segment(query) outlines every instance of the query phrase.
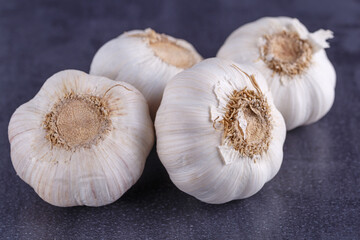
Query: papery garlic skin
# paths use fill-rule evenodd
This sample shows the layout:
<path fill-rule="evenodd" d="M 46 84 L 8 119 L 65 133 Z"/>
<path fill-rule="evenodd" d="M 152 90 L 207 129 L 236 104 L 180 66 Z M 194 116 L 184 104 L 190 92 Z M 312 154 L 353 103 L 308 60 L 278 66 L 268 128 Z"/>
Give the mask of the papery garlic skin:
<path fill-rule="evenodd" d="M 281 166 L 283 155 L 282 147 L 285 139 L 286 131 L 284 120 L 273 104 L 271 94 L 267 89 L 266 81 L 261 74 L 249 66 L 236 64 L 231 61 L 213 58 L 205 60 L 191 68 L 176 75 L 168 84 L 165 89 L 162 101 L 156 116 L 155 125 L 157 140 L 157 151 L 160 159 L 174 184 L 181 190 L 205 202 L 217 204 L 239 199 L 250 197 L 261 189 L 265 183 L 273 178 Z M 234 90 L 239 91 L 243 89 L 255 90 L 254 86 L 246 75 L 242 71 L 254 75 L 257 82 L 269 106 L 272 127 L 267 152 L 252 157 L 244 156 L 232 147 L 222 143 L 223 132 L 219 124 L 216 120 L 223 117 L 225 107 L 230 95 Z M 242 129 L 248 128 L 241 119 L 240 113 L 238 117 Z"/>
<path fill-rule="evenodd" d="M 203 59 L 197 52 L 192 45 L 184 40 L 174 38 L 164 34 L 158 34 L 150 28 L 145 30 L 133 30 L 125 33 L 103 45 L 95 55 L 90 68 L 90 74 L 104 76 L 115 80 L 129 83 L 136 87 L 144 96 L 148 102 L 152 118 L 154 118 L 162 97 L 163 91 L 168 80 L 178 73 Z M 166 45 L 161 46 L 162 42 Z"/>
<path fill-rule="evenodd" d="M 19 107 L 14 113 L 10 121 L 8 131 L 11 148 L 11 157 L 13 165 L 20 178 L 33 187 L 39 196 L 50 204 L 63 207 L 80 205 L 99 206 L 111 203 L 121 197 L 139 178 L 143 170 L 146 159 L 154 143 L 154 133 L 146 101 L 140 92 L 128 83 L 118 83 L 104 77 L 92 76 L 77 70 L 66 70 L 55 74 L 46 81 L 38 93 L 33 99 Z M 92 137 L 87 140 L 76 137 L 87 131 L 95 119 L 81 119 L 81 114 L 96 114 L 95 109 L 98 105 L 106 116 L 106 131 L 100 132 L 98 138 Z M 45 129 L 50 113 L 54 110 L 55 104 L 64 99 L 65 103 L 60 108 L 60 112 L 54 122 L 56 134 L 52 134 L 50 141 L 47 137 L 50 130 Z M 78 111 L 64 110 L 69 103 L 82 107 L 81 103 L 88 104 L 82 97 L 91 99 L 95 101 L 95 107 L 90 106 L 86 109 L 82 108 Z M 68 126 L 73 126 L 74 136 L 67 132 L 68 136 L 75 137 L 74 142 L 66 142 L 64 137 Z M 73 98 L 65 99 L 70 94 Z M 94 128 L 96 133 L 100 128 Z M 80 100 L 74 99 L 78 96 Z M 99 98 L 102 105 L 98 102 Z M 83 128 L 81 124 L 85 124 Z"/>
<path fill-rule="evenodd" d="M 330 109 L 334 101 L 336 78 L 336 74 L 333 66 L 328 59 L 324 49 L 330 47 L 326 40 L 333 37 L 332 32 L 328 30 L 326 31 L 321 29 L 313 33 L 309 33 L 305 26 L 298 19 L 286 17 L 266 17 L 244 25 L 233 32 L 226 40 L 224 44 L 217 53 L 217 57 L 228 59 L 241 63 L 246 63 L 251 64 L 263 74 L 267 81 L 271 92 L 274 98 L 274 103 L 283 116 L 288 130 L 294 129 L 299 126 L 314 123 L 324 116 Z M 289 75 L 274 71 L 265 61 L 274 57 L 270 55 L 264 56 L 262 49 L 266 42 L 265 35 L 271 36 L 282 32 L 293 33 L 298 34 L 299 38 L 308 43 L 311 47 L 311 53 L 309 64 L 297 74 Z"/>

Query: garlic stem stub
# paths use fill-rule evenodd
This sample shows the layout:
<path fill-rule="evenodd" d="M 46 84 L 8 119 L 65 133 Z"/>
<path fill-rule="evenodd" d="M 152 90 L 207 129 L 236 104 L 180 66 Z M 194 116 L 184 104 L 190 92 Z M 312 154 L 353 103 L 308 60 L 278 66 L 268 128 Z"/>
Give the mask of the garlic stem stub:
<path fill-rule="evenodd" d="M 10 121 L 8 131 L 11 148 L 11 157 L 13 165 L 18 175 L 35 190 L 40 197 L 49 203 L 58 206 L 74 206 L 78 205 L 99 206 L 111 203 L 121 197 L 139 178 L 143 170 L 146 159 L 154 143 L 154 132 L 146 101 L 140 92 L 129 84 L 121 82 L 115 82 L 104 77 L 92 76 L 80 71 L 72 70 L 66 70 L 55 74 L 46 81 L 38 93 L 33 99 L 19 107 L 14 113 Z"/>
<path fill-rule="evenodd" d="M 233 32 L 226 40 L 224 44 L 217 53 L 217 57 L 232 60 L 239 63 L 246 63 L 251 64 L 261 72 L 267 80 L 269 88 L 274 98 L 274 103 L 284 117 L 288 131 L 299 126 L 314 123 L 324 116 L 330 109 L 334 101 L 336 78 L 336 74 L 334 68 L 327 57 L 325 50 L 329 45 L 326 41 L 334 36 L 331 31 L 321 29 L 311 34 L 307 29 L 298 19 L 286 17 L 266 17 L 244 25 Z"/>
<path fill-rule="evenodd" d="M 162 97 L 163 91 L 168 80 L 183 70 L 192 66 L 203 59 L 197 52 L 191 44 L 181 39 L 177 39 L 167 35 L 157 33 L 151 29 L 145 30 L 134 30 L 124 33 L 118 37 L 109 41 L 101 47 L 95 55 L 90 68 L 90 74 L 104 76 L 115 80 L 129 83 L 136 87 L 145 97 L 148 102 L 152 118 L 154 118 Z"/>
<path fill-rule="evenodd" d="M 263 185 L 274 177 L 281 166 L 283 155 L 283 145 L 286 133 L 285 123 L 283 117 L 275 107 L 264 77 L 250 66 L 237 64 L 231 61 L 213 58 L 202 61 L 193 67 L 178 74 L 168 83 L 165 89 L 162 101 L 156 116 L 155 125 L 157 140 L 157 152 L 171 179 L 178 188 L 204 202 L 218 204 L 227 202 L 232 200 L 250 197 L 261 189 Z"/>

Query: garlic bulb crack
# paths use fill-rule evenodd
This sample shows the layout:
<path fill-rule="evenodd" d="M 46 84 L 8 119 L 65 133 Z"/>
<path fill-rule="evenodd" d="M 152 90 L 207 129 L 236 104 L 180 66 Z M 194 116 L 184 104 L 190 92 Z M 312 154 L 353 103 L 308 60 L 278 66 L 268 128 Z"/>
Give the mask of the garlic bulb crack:
<path fill-rule="evenodd" d="M 34 98 L 17 109 L 11 118 L 8 131 L 11 148 L 11 157 L 13 165 L 18 175 L 36 191 L 41 198 L 50 203 L 57 206 L 74 206 L 78 205 L 99 206 L 113 202 L 122 196 L 139 178 L 143 170 L 146 158 L 152 148 L 154 139 L 152 122 L 149 115 L 146 101 L 140 92 L 128 83 L 118 83 L 103 77 L 90 76 L 80 71 L 72 70 L 67 70 L 58 73 L 49 78 Z"/>
<path fill-rule="evenodd" d="M 273 104 L 271 94 L 268 90 L 266 81 L 260 73 L 246 65 L 238 65 L 231 61 L 213 58 L 202 61 L 193 67 L 178 74 L 169 82 L 165 89 L 163 99 L 156 116 L 155 125 L 157 137 L 157 149 L 159 157 L 168 172 L 171 179 L 179 189 L 205 202 L 212 203 L 222 203 L 251 196 L 261 189 L 264 184 L 273 178 L 278 171 L 282 162 L 282 149 L 286 132 L 284 120 Z"/>
<path fill-rule="evenodd" d="M 324 49 L 330 47 L 326 40 L 334 37 L 331 31 L 321 29 L 313 33 L 309 33 L 305 26 L 297 19 L 285 17 L 266 17 L 245 25 L 234 31 L 227 39 L 218 52 L 217 57 L 228 59 L 241 63 L 250 63 L 262 73 L 266 79 L 273 96 L 275 105 L 283 115 L 286 123 L 287 129 L 290 130 L 298 126 L 310 124 L 317 121 L 329 111 L 334 101 L 334 91 L 336 79 L 336 75 L 333 66 L 329 61 L 324 50 Z"/>
<path fill-rule="evenodd" d="M 155 114 L 160 103 L 165 86 L 169 79 L 181 71 L 190 67 L 199 62 L 202 58 L 196 51 L 192 45 L 184 40 L 174 38 L 164 34 L 159 34 L 150 28 L 143 30 L 133 30 L 125 33 L 103 45 L 95 55 L 90 68 L 90 74 L 95 75 L 104 76 L 118 81 L 127 82 L 136 87 L 144 96 L 148 102 L 152 118 L 155 118 Z"/>

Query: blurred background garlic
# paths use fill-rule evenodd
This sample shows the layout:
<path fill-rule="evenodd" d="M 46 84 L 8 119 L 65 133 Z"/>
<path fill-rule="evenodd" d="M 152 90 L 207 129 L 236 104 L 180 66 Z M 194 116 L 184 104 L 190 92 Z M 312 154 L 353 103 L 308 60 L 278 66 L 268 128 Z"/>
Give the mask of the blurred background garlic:
<path fill-rule="evenodd" d="M 265 77 L 274 98 L 274 102 L 276 106 L 283 115 L 288 130 L 303 125 L 310 124 L 317 121 L 327 113 L 333 104 L 336 78 L 336 74 L 332 65 L 328 59 L 324 49 L 330 47 L 326 40 L 333 37 L 332 31 L 321 29 L 313 33 L 309 33 L 305 26 L 297 19 L 286 17 L 266 17 L 251 23 L 246 24 L 236 30 L 228 37 L 223 45 L 218 52 L 217 57 L 228 59 L 241 63 L 253 64 Z"/>
<path fill-rule="evenodd" d="M 157 152 L 171 179 L 179 189 L 207 203 L 223 203 L 236 199 L 249 197 L 259 191 L 267 181 L 273 178 L 278 171 L 282 162 L 283 154 L 282 149 L 286 133 L 285 123 L 280 113 L 274 106 L 271 95 L 268 91 L 266 81 L 260 73 L 248 66 L 236 64 L 232 61 L 213 58 L 205 60 L 191 68 L 176 75 L 166 86 L 161 104 L 156 116 L 155 125 L 157 140 Z"/>
<path fill-rule="evenodd" d="M 103 77 L 92 76 L 77 70 L 67 70 L 58 73 L 49 78 L 34 98 L 17 109 L 10 120 L 8 131 L 11 148 L 11 157 L 13 165 L 18 175 L 27 183 L 32 186 L 41 198 L 50 203 L 57 206 L 73 206 L 77 205 L 100 206 L 113 202 L 125 193 L 139 178 L 143 170 L 146 158 L 153 145 L 154 137 L 152 122 L 149 115 L 146 101 L 140 92 L 128 83 L 118 83 Z"/>
<path fill-rule="evenodd" d="M 184 40 L 174 38 L 164 34 L 159 34 L 150 28 L 145 30 L 135 30 L 127 32 L 108 42 L 100 48 L 95 55 L 90 68 L 90 74 L 104 76 L 119 81 L 128 82 L 137 88 L 144 96 L 148 102 L 152 118 L 154 118 L 162 97 L 163 91 L 168 80 L 181 71 L 194 65 L 202 59 L 192 45 Z"/>

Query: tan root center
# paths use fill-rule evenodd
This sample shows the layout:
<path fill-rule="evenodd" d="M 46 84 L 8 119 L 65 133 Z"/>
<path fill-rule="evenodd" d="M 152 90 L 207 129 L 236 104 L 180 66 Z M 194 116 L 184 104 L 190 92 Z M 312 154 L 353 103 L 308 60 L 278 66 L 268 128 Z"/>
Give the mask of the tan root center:
<path fill-rule="evenodd" d="M 182 69 L 187 69 L 197 63 L 197 59 L 191 51 L 178 44 L 174 41 L 169 39 L 166 35 L 157 33 L 153 30 L 148 30 L 143 34 L 135 34 L 132 36 L 145 38 L 149 41 L 149 45 L 153 51 L 155 55 L 163 61 L 168 64 Z"/>
<path fill-rule="evenodd" d="M 99 97 L 93 96 L 79 96 L 71 93 L 68 94 L 54 106 L 51 112 L 47 114 L 44 123 L 44 127 L 47 132 L 46 138 L 50 141 L 53 146 L 59 146 L 68 150 L 75 149 L 79 147 L 89 147 L 97 142 L 104 137 L 105 133 L 109 131 L 110 125 L 110 121 L 108 116 L 108 112 L 104 104 Z"/>
<path fill-rule="evenodd" d="M 310 44 L 307 40 L 300 39 L 299 35 L 294 32 L 290 33 L 286 31 L 282 31 L 282 32 L 271 35 L 264 35 L 263 37 L 266 42 L 260 49 L 260 55 L 262 60 L 266 63 L 269 68 L 278 73 L 282 75 L 289 75 L 291 76 L 301 74 L 304 70 L 308 68 L 310 64 L 312 55 L 312 48 Z"/>
<path fill-rule="evenodd" d="M 220 122 L 224 126 L 223 143 L 229 144 L 243 156 L 253 157 L 255 155 L 260 155 L 268 150 L 270 139 L 272 126 L 270 118 L 270 110 L 267 102 L 264 96 L 252 90 L 247 90 L 245 87 L 243 90 L 239 91 L 234 90 L 230 98 L 226 107 L 227 111 Z M 242 123 L 239 114 L 240 110 L 243 113 L 241 114 L 246 122 L 245 130 L 241 125 Z"/>

